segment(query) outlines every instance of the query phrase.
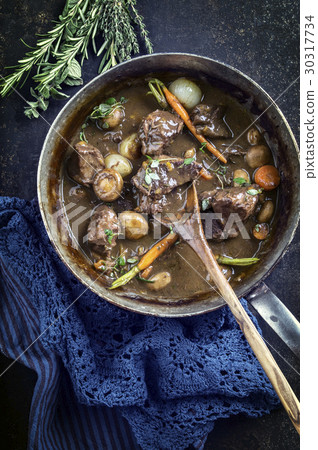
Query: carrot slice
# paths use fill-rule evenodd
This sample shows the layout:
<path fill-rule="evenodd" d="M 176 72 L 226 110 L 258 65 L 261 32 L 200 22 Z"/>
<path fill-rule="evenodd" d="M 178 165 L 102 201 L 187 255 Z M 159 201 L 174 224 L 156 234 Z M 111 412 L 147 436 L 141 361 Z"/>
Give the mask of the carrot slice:
<path fill-rule="evenodd" d="M 254 178 L 255 182 L 256 183 L 262 188 L 267 191 L 277 188 L 280 183 L 280 178 L 278 170 L 272 165 L 265 165 L 261 167 L 255 172 Z"/>
<path fill-rule="evenodd" d="M 199 173 L 199 176 L 206 180 L 212 180 L 215 176 L 215 175 L 209 172 L 204 168 L 202 168 Z"/>
<path fill-rule="evenodd" d="M 224 163 L 228 163 L 226 159 L 216 148 L 216 147 L 206 140 L 204 136 L 197 133 L 195 126 L 194 126 L 191 121 L 188 113 L 175 95 L 171 93 L 167 87 L 163 85 L 161 85 L 163 91 L 167 101 L 172 108 L 173 108 L 182 119 L 192 134 L 202 143 L 206 144 L 205 148 L 209 150 L 215 156 Z"/>
<path fill-rule="evenodd" d="M 151 264 L 150 266 L 145 269 L 141 272 L 141 277 L 145 279 L 148 279 L 152 271 L 153 267 Z"/>
<path fill-rule="evenodd" d="M 269 232 L 269 225 L 266 223 L 262 223 L 254 226 L 253 231 L 252 231 L 255 238 L 259 240 L 263 240 L 268 236 Z"/>
<path fill-rule="evenodd" d="M 106 261 L 102 260 L 98 260 L 98 261 L 94 263 L 94 267 L 98 270 L 102 271 L 106 271 L 105 270 L 107 266 Z"/>

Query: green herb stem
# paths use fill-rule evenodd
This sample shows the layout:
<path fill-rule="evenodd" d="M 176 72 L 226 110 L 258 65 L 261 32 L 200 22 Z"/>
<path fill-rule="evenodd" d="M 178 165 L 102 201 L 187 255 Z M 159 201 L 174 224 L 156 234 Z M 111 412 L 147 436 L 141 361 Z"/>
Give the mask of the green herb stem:
<path fill-rule="evenodd" d="M 154 280 L 147 279 L 143 277 L 137 275 L 136 278 L 140 281 L 142 281 L 148 283 L 153 283 L 156 281 Z"/>
<path fill-rule="evenodd" d="M 98 56 L 104 54 L 101 61 L 99 71 L 104 71 L 120 62 L 130 58 L 132 53 L 139 53 L 139 45 L 134 28 L 134 24 L 138 25 L 140 34 L 145 41 L 147 52 L 152 53 L 152 46 L 148 37 L 148 33 L 143 22 L 143 18 L 136 9 L 136 0 L 67 0 L 62 14 L 52 30 L 40 36 L 34 48 L 27 52 L 23 58 L 19 60 L 16 66 L 10 68 L 15 70 L 1 80 L 0 87 L 0 95 L 3 97 L 19 86 L 23 85 L 33 68 L 36 72 L 32 77 L 36 87 L 31 88 L 31 95 L 36 99 L 28 102 L 28 106 L 25 110 L 26 117 L 35 118 L 40 116 L 39 109 L 44 111 L 48 108 L 50 98 L 66 98 L 69 96 L 61 92 L 62 84 L 75 86 L 83 83 L 81 69 L 84 60 L 88 58 L 88 49 L 91 42 L 94 53 Z M 99 50 L 96 47 L 95 38 L 99 33 L 103 36 L 104 41 Z"/>
<path fill-rule="evenodd" d="M 162 88 L 164 86 L 162 82 L 157 79 L 153 79 L 148 82 L 149 89 L 151 90 L 147 93 L 154 95 L 154 96 L 162 109 L 167 109 L 168 105 L 167 101 Z"/>
<path fill-rule="evenodd" d="M 140 271 L 140 270 L 138 267 L 138 265 L 136 265 L 129 271 L 123 275 L 113 282 L 111 286 L 108 288 L 111 290 L 117 288 L 126 284 L 137 275 Z"/>
<path fill-rule="evenodd" d="M 248 266 L 254 264 L 256 264 L 259 260 L 259 258 L 230 258 L 223 256 L 219 256 L 221 255 L 217 256 L 216 255 L 217 262 L 224 265 L 241 266 Z"/>
<path fill-rule="evenodd" d="M 87 0 L 79 0 L 75 5 L 68 10 L 66 14 L 64 12 L 61 16 L 55 27 L 45 35 L 42 36 L 38 41 L 35 48 L 25 54 L 24 58 L 19 60 L 17 65 L 12 67 L 15 71 L 4 78 L 1 83 L 0 93 L 3 98 L 6 95 L 19 84 L 24 75 L 27 77 L 33 66 L 38 65 L 38 68 L 48 60 L 50 53 L 56 53 L 60 47 L 62 37 L 66 33 L 70 32 L 69 28 L 75 19 L 82 4 L 87 2 Z M 68 3 L 67 3 L 65 8 L 67 8 Z"/>

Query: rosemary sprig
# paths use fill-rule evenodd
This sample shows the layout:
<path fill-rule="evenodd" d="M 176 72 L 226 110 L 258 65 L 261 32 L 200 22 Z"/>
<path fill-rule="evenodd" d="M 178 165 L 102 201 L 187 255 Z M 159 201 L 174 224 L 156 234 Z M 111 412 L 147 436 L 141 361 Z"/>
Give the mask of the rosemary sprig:
<path fill-rule="evenodd" d="M 46 110 L 49 104 L 49 98 L 66 98 L 69 96 L 61 92 L 62 84 L 73 86 L 83 84 L 81 69 L 84 60 L 88 58 L 88 49 L 91 42 L 93 50 L 97 56 L 103 55 L 100 66 L 99 71 L 104 71 L 120 62 L 130 58 L 132 53 L 139 53 L 139 46 L 134 26 L 138 27 L 148 52 L 152 53 L 152 45 L 148 37 L 148 33 L 143 22 L 143 18 L 136 9 L 136 0 L 67 0 L 63 12 L 51 31 L 43 35 L 40 35 L 35 47 L 26 53 L 16 66 L 10 68 L 15 70 L 1 80 L 0 87 L 0 95 L 3 97 L 19 86 L 23 85 L 32 70 L 36 68 L 36 72 L 32 77 L 36 87 L 31 88 L 31 94 L 36 100 L 28 102 L 25 112 L 28 118 L 39 117 L 39 110 Z M 95 39 L 98 34 L 102 35 L 104 42 L 97 50 Z"/>
<path fill-rule="evenodd" d="M 1 84 L 1 95 L 4 96 L 8 94 L 22 79 L 25 75 L 25 78 L 22 84 L 25 82 L 31 69 L 37 64 L 39 70 L 42 64 L 47 62 L 51 52 L 57 52 L 60 46 L 62 37 L 63 37 L 64 33 L 71 33 L 72 22 L 74 21 L 84 0 L 80 0 L 72 7 L 67 10 L 68 6 L 67 4 L 59 20 L 53 29 L 39 39 L 35 48 L 25 54 L 24 58 L 18 61 L 18 64 L 8 68 L 16 69 L 13 73 L 5 77 Z"/>

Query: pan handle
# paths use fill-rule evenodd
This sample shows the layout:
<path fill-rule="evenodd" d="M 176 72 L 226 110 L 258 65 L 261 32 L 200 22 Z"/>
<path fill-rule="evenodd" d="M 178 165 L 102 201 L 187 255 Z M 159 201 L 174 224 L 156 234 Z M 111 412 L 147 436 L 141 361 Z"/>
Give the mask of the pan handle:
<path fill-rule="evenodd" d="M 266 284 L 262 282 L 245 297 L 251 305 L 265 321 L 276 333 L 298 358 L 300 357 L 300 325 L 296 318 L 293 315 L 275 294 L 270 290 Z"/>

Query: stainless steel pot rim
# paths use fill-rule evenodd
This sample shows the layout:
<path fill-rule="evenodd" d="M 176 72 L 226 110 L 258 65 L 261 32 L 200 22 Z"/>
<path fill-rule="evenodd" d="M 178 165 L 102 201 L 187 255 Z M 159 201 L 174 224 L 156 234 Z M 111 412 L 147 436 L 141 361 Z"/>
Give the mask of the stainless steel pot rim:
<path fill-rule="evenodd" d="M 43 222 L 49 237 L 57 253 L 64 263 L 73 274 L 77 278 L 88 288 L 96 294 L 100 296 L 100 293 L 95 287 L 79 276 L 75 269 L 66 262 L 64 256 L 60 250 L 58 243 L 54 239 L 53 234 L 47 219 L 44 203 L 40 187 L 41 183 L 41 170 L 46 148 L 50 139 L 52 132 L 56 133 L 56 125 L 64 115 L 70 104 L 80 97 L 87 90 L 98 81 L 109 76 L 120 68 L 139 62 L 146 61 L 150 58 L 167 57 L 183 57 L 195 59 L 218 65 L 234 72 L 255 86 L 275 109 L 283 122 L 291 139 L 299 162 L 299 149 L 292 131 L 284 115 L 276 103 L 262 87 L 247 75 L 235 68 L 227 64 L 211 58 L 190 53 L 174 52 L 166 52 L 164 53 L 156 53 L 149 55 L 139 56 L 124 62 L 95 77 L 78 91 L 63 107 L 56 117 L 50 128 L 44 141 L 39 161 L 37 176 L 37 188 L 39 205 Z M 174 311 L 174 313 L 153 311 L 145 305 L 145 308 L 137 308 L 132 299 L 131 305 L 127 304 L 120 304 L 105 296 L 103 297 L 110 302 L 125 309 L 144 314 L 165 317 L 182 317 L 205 313 L 225 305 L 223 300 L 220 304 L 204 311 L 187 313 L 180 311 L 180 313 Z M 241 294 L 243 296 L 268 276 L 272 271 L 284 255 L 294 237 L 299 221 L 299 207 L 297 207 L 297 214 L 293 219 L 292 229 L 290 229 L 289 238 L 282 252 L 271 265 L 267 269 L 265 274 Z M 174 309 L 178 307 L 174 306 Z"/>

